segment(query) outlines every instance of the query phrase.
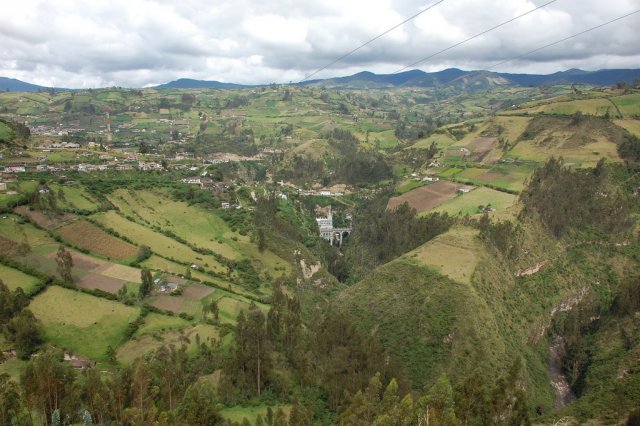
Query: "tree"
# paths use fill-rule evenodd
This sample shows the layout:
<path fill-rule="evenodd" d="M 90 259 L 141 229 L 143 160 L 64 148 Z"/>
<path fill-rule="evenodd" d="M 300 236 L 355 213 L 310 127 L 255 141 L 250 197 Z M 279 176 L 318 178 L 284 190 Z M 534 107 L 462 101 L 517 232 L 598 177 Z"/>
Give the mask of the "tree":
<path fill-rule="evenodd" d="M 12 380 L 8 374 L 2 373 L 0 376 L 0 425 L 8 425 L 19 424 L 15 421 L 21 410 L 22 402 L 19 388 L 16 382 Z"/>
<path fill-rule="evenodd" d="M 188 388 L 182 401 L 178 407 L 176 412 L 179 424 L 199 426 L 211 426 L 223 424 L 224 420 L 220 414 L 214 391 L 209 383 L 205 381 L 199 381 Z"/>
<path fill-rule="evenodd" d="M 266 246 L 266 239 L 264 231 L 262 227 L 259 227 L 257 233 L 257 239 L 258 249 L 261 253 L 265 250 Z"/>
<path fill-rule="evenodd" d="M 149 246 L 145 245 L 141 245 L 138 250 L 137 255 L 136 261 L 139 263 L 147 259 L 151 256 L 151 250 Z"/>
<path fill-rule="evenodd" d="M 7 323 L 12 318 L 26 306 L 28 305 L 29 301 L 27 297 L 24 293 L 21 287 L 19 287 L 12 293 L 0 278 L 0 326 Z"/>
<path fill-rule="evenodd" d="M 431 388 L 426 396 L 422 397 L 418 403 L 419 418 L 428 424 L 436 426 L 454 426 L 459 424 L 454 408 L 453 390 L 446 374 L 443 373 Z"/>
<path fill-rule="evenodd" d="M 153 285 L 153 281 L 152 276 L 150 270 L 146 269 L 141 269 L 141 284 L 139 290 L 139 295 L 138 295 L 141 300 L 145 297 L 150 294 Z"/>
<path fill-rule="evenodd" d="M 74 372 L 70 365 L 62 361 L 61 353 L 47 350 L 41 353 L 39 357 L 31 359 L 22 371 L 20 379 L 29 410 L 33 410 L 39 414 L 42 424 L 47 424 L 47 419 L 51 419 L 54 412 L 72 413 L 75 401 L 67 397 L 72 394 L 72 389 L 75 376 Z"/>
<path fill-rule="evenodd" d="M 72 254 L 62 245 L 60 245 L 57 251 L 56 255 L 57 271 L 63 281 L 67 283 L 72 283 L 73 279 L 71 272 L 73 264 Z"/>
<path fill-rule="evenodd" d="M 30 310 L 24 308 L 20 313 L 10 320 L 6 327 L 6 333 L 7 340 L 13 343 L 18 355 L 22 359 L 27 359 L 36 349 L 42 342 L 42 333 L 40 323 Z"/>

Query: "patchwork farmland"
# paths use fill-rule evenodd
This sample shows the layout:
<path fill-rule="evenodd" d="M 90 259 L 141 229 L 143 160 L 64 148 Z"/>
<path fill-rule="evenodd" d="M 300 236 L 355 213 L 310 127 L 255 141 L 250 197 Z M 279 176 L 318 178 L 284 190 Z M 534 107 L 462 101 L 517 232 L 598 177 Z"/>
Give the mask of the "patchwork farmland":
<path fill-rule="evenodd" d="M 391 198 L 387 206 L 388 210 L 392 210 L 404 203 L 408 203 L 410 207 L 414 208 L 417 213 L 428 211 L 438 206 L 455 197 L 459 190 L 463 190 L 467 191 L 473 189 L 473 186 L 459 184 L 452 182 L 442 180 L 437 182 L 414 189 L 397 197 Z"/>

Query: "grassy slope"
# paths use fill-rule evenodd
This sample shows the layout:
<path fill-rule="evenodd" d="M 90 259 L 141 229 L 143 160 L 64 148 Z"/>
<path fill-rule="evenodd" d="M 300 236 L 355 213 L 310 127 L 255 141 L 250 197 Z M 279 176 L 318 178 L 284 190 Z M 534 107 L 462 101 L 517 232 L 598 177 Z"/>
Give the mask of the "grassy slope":
<path fill-rule="evenodd" d="M 209 249 L 231 260 L 246 258 L 257 259 L 266 270 L 273 276 L 279 275 L 277 268 L 284 268 L 289 271 L 289 264 L 268 250 L 259 253 L 256 245 L 250 241 L 249 236 L 244 236 L 232 231 L 226 223 L 214 213 L 182 202 L 174 201 L 161 192 L 149 191 L 138 191 L 134 192 L 121 189 L 114 192 L 109 198 L 123 213 L 148 226 L 156 226 L 174 233 L 194 246 Z"/>
<path fill-rule="evenodd" d="M 21 287 L 28 296 L 36 287 L 40 280 L 37 278 L 10 267 L 0 264 L 0 278 L 9 289 L 13 291 L 19 287 Z"/>
<path fill-rule="evenodd" d="M 446 212 L 450 214 L 456 214 L 460 213 L 463 215 L 467 214 L 472 215 L 477 214 L 479 205 L 485 206 L 488 204 L 497 211 L 503 211 L 513 206 L 516 201 L 516 196 L 484 187 L 474 189 L 469 193 L 460 195 L 438 207 L 434 211 Z"/>
<path fill-rule="evenodd" d="M 98 222 L 109 228 L 113 229 L 126 236 L 136 243 L 147 245 L 155 252 L 163 256 L 176 259 L 183 262 L 204 264 L 208 270 L 214 270 L 218 272 L 226 272 L 226 268 L 221 265 L 213 256 L 204 255 L 194 252 L 191 248 L 151 229 L 137 223 L 129 221 L 112 211 L 103 213 L 99 213 L 93 216 Z"/>
<path fill-rule="evenodd" d="M 416 390 L 433 383 L 441 372 L 447 372 L 455 381 L 479 367 L 491 381 L 516 357 L 523 358 L 526 366 L 525 377 L 531 406 L 542 405 L 548 413 L 553 407 L 553 391 L 548 381 L 547 364 L 548 350 L 547 331 L 553 309 L 585 289 L 599 295 L 609 294 L 613 285 L 610 269 L 604 267 L 607 257 L 595 258 L 584 254 L 592 247 L 576 249 L 566 252 L 542 230 L 527 223 L 524 247 L 528 251 L 516 262 L 507 262 L 473 237 L 473 231 L 466 228 L 455 228 L 421 247 L 375 270 L 362 281 L 342 291 L 335 300 L 338 307 L 349 313 L 366 332 L 377 332 L 384 346 L 407 365 Z M 544 260 L 549 262 L 539 273 L 516 279 L 514 272 Z"/>
<path fill-rule="evenodd" d="M 108 346 L 117 347 L 123 337 L 129 322 L 133 322 L 139 312 L 138 308 L 129 307 L 120 303 L 99 298 L 72 290 L 54 286 L 49 288 L 34 299 L 29 306 L 37 318 L 43 322 L 46 339 L 58 346 L 97 360 L 106 360 L 105 352 Z"/>
<path fill-rule="evenodd" d="M 13 137 L 13 132 L 11 128 L 5 124 L 0 122 L 0 140 L 10 141 Z"/>

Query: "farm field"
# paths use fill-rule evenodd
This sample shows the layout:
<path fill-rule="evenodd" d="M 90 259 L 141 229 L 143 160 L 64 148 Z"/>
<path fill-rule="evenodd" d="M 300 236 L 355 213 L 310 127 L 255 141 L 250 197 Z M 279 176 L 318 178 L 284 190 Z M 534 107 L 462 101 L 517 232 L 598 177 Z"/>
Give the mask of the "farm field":
<path fill-rule="evenodd" d="M 388 203 L 387 208 L 391 210 L 406 202 L 419 213 L 428 211 L 442 204 L 456 196 L 457 190 L 463 188 L 472 188 L 469 186 L 446 181 L 439 181 L 432 184 L 423 186 L 401 195 L 390 199 Z"/>
<path fill-rule="evenodd" d="M 219 332 L 217 327 L 207 324 L 200 324 L 192 326 L 187 322 L 185 326 L 164 329 L 161 333 L 149 332 L 137 334 L 130 340 L 119 347 L 117 351 L 117 358 L 120 362 L 129 363 L 151 351 L 156 350 L 162 346 L 175 345 L 177 349 L 183 344 L 187 344 L 187 353 L 194 354 L 198 348 L 197 341 L 210 344 L 215 340 L 219 340 Z M 227 335 L 223 340 L 223 344 L 228 343 L 231 336 Z M 158 313 L 152 320 L 157 322 Z"/>
<path fill-rule="evenodd" d="M 411 179 L 406 179 L 397 185 L 396 190 L 397 192 L 401 193 L 405 193 L 410 191 L 416 188 L 420 187 L 424 185 L 424 183 L 419 180 Z"/>
<path fill-rule="evenodd" d="M 221 409 L 221 415 L 226 419 L 240 423 L 241 423 L 245 417 L 251 424 L 254 424 L 257 417 L 259 415 L 266 420 L 267 416 L 268 407 L 265 403 L 261 405 L 253 406 L 235 406 Z M 274 413 L 280 408 L 282 409 L 288 419 L 291 409 L 291 405 L 274 405 L 270 407 Z"/>
<path fill-rule="evenodd" d="M 249 237 L 233 232 L 225 222 L 213 212 L 181 202 L 172 200 L 162 192 L 148 191 L 135 191 L 117 190 L 108 198 L 126 215 L 131 217 L 145 225 L 170 231 L 194 246 L 208 249 L 228 259 L 235 260 L 248 257 L 258 261 L 261 266 L 273 276 L 280 275 L 279 269 L 285 268 L 285 273 L 290 270 L 290 264 L 268 250 L 260 252 L 255 244 L 251 242 Z M 183 261 L 201 263 L 193 260 L 178 259 Z"/>
<path fill-rule="evenodd" d="M 118 260 L 134 259 L 137 254 L 138 248 L 107 233 L 91 223 L 84 220 L 78 220 L 57 229 L 57 233 L 66 241 L 82 249 L 88 250 L 99 255 Z"/>
<path fill-rule="evenodd" d="M 98 207 L 97 202 L 82 188 L 78 186 L 59 185 L 51 185 L 51 189 L 57 194 L 59 194 L 61 190 L 64 195 L 64 199 L 57 198 L 60 204 L 60 207 L 65 208 L 77 209 L 91 211 L 95 211 Z"/>
<path fill-rule="evenodd" d="M 402 256 L 401 259 L 408 259 L 433 268 L 442 274 L 447 276 L 456 281 L 463 283 L 470 284 L 472 276 L 478 261 L 476 253 L 478 252 L 476 238 L 478 231 L 472 228 L 458 226 L 452 229 L 428 242 L 422 246 Z"/>
<path fill-rule="evenodd" d="M 190 243 L 198 247 L 208 248 L 232 260 L 237 259 L 239 254 L 230 244 L 229 240 L 234 237 L 240 240 L 247 238 L 231 231 L 223 220 L 211 212 L 204 211 L 197 207 L 191 206 L 183 202 L 174 201 L 160 193 L 149 191 L 129 191 L 122 189 L 116 191 L 107 198 L 119 208 L 121 212 L 138 220 L 151 227 L 156 226 L 162 229 L 168 230 L 183 238 L 188 239 Z"/>
<path fill-rule="evenodd" d="M 576 147 L 566 147 L 560 144 L 553 146 L 546 146 L 538 144 L 530 140 L 521 141 L 506 154 L 507 157 L 540 162 L 544 161 L 552 156 L 564 158 L 566 162 L 575 164 L 586 167 L 591 167 L 597 163 L 601 157 L 605 157 L 613 161 L 621 161 L 617 151 L 617 147 L 615 143 L 603 139 Z"/>
<path fill-rule="evenodd" d="M 19 244 L 27 244 L 32 251 L 36 253 L 47 253 L 56 248 L 59 243 L 54 240 L 44 231 L 27 222 L 21 216 L 9 214 L 6 219 L 0 220 L 0 236 Z"/>
<path fill-rule="evenodd" d="M 500 213 L 513 206 L 517 200 L 517 196 L 485 187 L 479 187 L 468 193 L 461 194 L 431 211 L 444 212 L 451 214 L 473 215 L 479 213 L 478 205 L 486 206 L 490 204 L 492 208 L 496 209 L 496 213 Z"/>
<path fill-rule="evenodd" d="M 627 118 L 623 119 L 614 120 L 615 124 L 625 129 L 635 136 L 640 137 L 640 119 L 628 119 Z"/>
<path fill-rule="evenodd" d="M 57 214 L 53 213 L 49 214 L 35 210 L 31 210 L 25 206 L 20 206 L 15 209 L 15 212 L 24 216 L 39 226 L 48 230 L 52 230 L 71 222 L 76 219 L 75 215 L 68 213 L 61 213 Z"/>
<path fill-rule="evenodd" d="M 635 94 L 624 95 L 611 98 L 611 100 L 620 110 L 625 118 L 633 117 L 638 118 L 640 117 L 640 94 L 634 93 Z"/>
<path fill-rule="evenodd" d="M 82 288 L 97 289 L 115 294 L 123 285 L 127 285 L 129 290 L 137 290 L 141 281 L 139 269 L 123 265 L 111 263 L 101 259 L 90 256 L 72 249 L 68 249 L 71 254 L 73 261 L 72 275 L 74 279 L 75 284 Z M 56 253 L 55 247 L 49 254 L 42 256 L 35 257 L 30 255 L 26 258 L 31 265 L 51 275 L 57 275 L 55 259 Z"/>
<path fill-rule="evenodd" d="M 95 360 L 106 360 L 105 352 L 109 346 L 117 347 L 124 336 L 125 331 L 129 323 L 134 321 L 139 313 L 139 308 L 130 307 L 120 303 L 99 298 L 90 295 L 56 286 L 52 286 L 34 298 L 29 307 L 38 319 L 42 321 L 46 339 L 60 347 Z"/>
<path fill-rule="evenodd" d="M 493 164 L 498 161 L 502 154 L 502 150 L 496 150 L 498 140 L 494 137 L 476 137 L 472 138 L 467 138 L 454 144 L 451 148 L 462 147 L 469 151 L 461 154 L 466 161 L 484 164 Z M 453 154 L 458 156 L 457 152 Z M 454 152 L 456 151 L 446 151 L 449 152 Z"/>
<path fill-rule="evenodd" d="M 524 183 L 532 174 L 534 167 L 530 165 L 497 164 L 488 171 L 472 180 L 480 183 L 493 185 L 507 190 L 520 191 L 524 188 Z"/>
<path fill-rule="evenodd" d="M 456 142 L 451 136 L 445 133 L 436 133 L 426 138 L 418 141 L 409 148 L 429 148 L 434 141 L 439 149 L 444 149 L 452 145 Z"/>
<path fill-rule="evenodd" d="M 611 117 L 617 117 L 617 112 L 613 104 L 608 100 L 599 96 L 598 98 L 569 100 L 563 101 L 546 101 L 537 105 L 527 107 L 520 109 L 509 111 L 505 111 L 504 114 L 521 114 L 524 112 L 531 114 L 536 114 L 540 113 L 554 115 L 571 115 L 579 111 L 584 114 L 599 116 L 604 116 L 608 111 Z"/>
<path fill-rule="evenodd" d="M 169 330 L 179 330 L 190 326 L 190 322 L 181 318 L 152 312 L 150 312 L 145 317 L 144 323 L 139 328 L 134 336 L 150 335 Z"/>
<path fill-rule="evenodd" d="M 520 137 L 527 127 L 532 118 L 527 117 L 510 116 L 497 115 L 487 122 L 501 127 L 502 129 L 500 136 L 505 138 L 510 143 L 512 143 Z"/>
<path fill-rule="evenodd" d="M 455 175 L 456 180 L 457 179 L 470 179 L 468 180 L 474 179 L 483 174 L 487 172 L 488 169 L 484 168 L 466 168 L 460 172 Z"/>
<path fill-rule="evenodd" d="M 40 280 L 39 278 L 26 274 L 18 270 L 2 264 L 0 264 L 0 279 L 12 292 L 20 286 L 27 295 L 31 294 L 36 288 Z"/>
<path fill-rule="evenodd" d="M 194 251 L 186 245 L 144 226 L 126 219 L 122 217 L 112 210 L 104 213 L 98 213 L 93 216 L 99 223 L 106 227 L 114 230 L 141 245 L 146 245 L 150 247 L 153 252 L 168 258 L 174 258 L 179 261 L 189 263 L 197 263 L 204 266 L 207 270 L 213 270 L 217 272 L 226 272 L 226 268 L 217 261 L 213 256 L 200 254 Z"/>
<path fill-rule="evenodd" d="M 247 310 L 252 300 L 219 288 L 215 288 L 196 283 L 191 283 L 184 290 L 182 294 L 178 295 L 170 295 L 162 294 L 151 296 L 148 302 L 153 306 L 176 313 L 185 313 L 192 316 L 197 319 L 201 319 L 203 315 L 202 310 L 203 306 L 213 300 L 217 301 L 220 312 L 220 322 L 235 323 L 237 315 L 243 310 Z M 266 305 L 260 304 L 256 305 L 266 309 Z"/>

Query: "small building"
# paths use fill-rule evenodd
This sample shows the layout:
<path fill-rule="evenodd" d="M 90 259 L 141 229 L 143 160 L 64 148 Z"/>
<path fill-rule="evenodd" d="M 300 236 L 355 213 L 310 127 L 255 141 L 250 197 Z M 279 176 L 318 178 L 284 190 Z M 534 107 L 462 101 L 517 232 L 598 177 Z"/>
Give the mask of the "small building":
<path fill-rule="evenodd" d="M 63 358 L 65 361 L 69 361 L 72 368 L 80 369 L 84 369 L 94 367 L 97 363 L 96 361 L 80 356 L 67 353 L 64 353 Z"/>
<path fill-rule="evenodd" d="M 4 182 L 0 182 L 0 191 L 6 191 L 7 189 L 7 184 Z"/>
<path fill-rule="evenodd" d="M 221 202 L 221 208 L 224 209 L 229 209 L 230 207 L 230 203 L 226 202 Z"/>

